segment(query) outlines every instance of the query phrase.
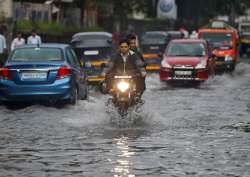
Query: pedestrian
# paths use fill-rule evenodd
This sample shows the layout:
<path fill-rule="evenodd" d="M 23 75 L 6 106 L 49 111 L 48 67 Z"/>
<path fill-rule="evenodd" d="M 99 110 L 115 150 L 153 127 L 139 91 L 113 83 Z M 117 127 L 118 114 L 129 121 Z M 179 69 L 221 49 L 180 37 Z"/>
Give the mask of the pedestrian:
<path fill-rule="evenodd" d="M 0 67 L 2 67 L 5 62 L 7 58 L 7 50 L 6 39 L 4 35 L 3 36 L 3 31 L 4 30 L 0 29 Z"/>
<path fill-rule="evenodd" d="M 17 32 L 16 38 L 12 41 L 11 46 L 11 51 L 15 49 L 16 47 L 20 45 L 24 45 L 25 44 L 25 40 L 22 36 L 22 33 L 21 32 Z"/>
<path fill-rule="evenodd" d="M 35 29 L 34 28 L 31 32 L 31 35 L 28 37 L 27 44 L 41 44 L 42 42 L 41 38 L 37 33 Z"/>

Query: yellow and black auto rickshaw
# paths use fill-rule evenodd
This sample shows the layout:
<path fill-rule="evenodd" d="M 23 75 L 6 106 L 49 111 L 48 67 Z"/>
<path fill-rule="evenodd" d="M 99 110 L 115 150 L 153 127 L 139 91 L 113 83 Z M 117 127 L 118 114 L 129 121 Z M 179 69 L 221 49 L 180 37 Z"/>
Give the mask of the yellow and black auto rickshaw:
<path fill-rule="evenodd" d="M 159 71 L 160 69 L 161 64 L 162 56 L 168 44 L 172 39 L 176 39 L 183 38 L 184 36 L 184 34 L 182 32 L 178 31 L 147 31 L 149 32 L 145 32 L 141 39 L 141 48 L 147 67 L 146 65 L 146 70 L 149 71 Z"/>
<path fill-rule="evenodd" d="M 145 32 L 142 36 L 140 45 L 147 67 L 146 65 L 146 70 L 149 71 L 158 71 L 160 70 L 161 60 L 161 55 L 165 49 L 166 45 L 167 37 L 167 33 L 164 31 L 147 31 L 149 32 Z"/>
<path fill-rule="evenodd" d="M 108 60 L 111 56 L 113 49 L 114 49 L 112 41 L 112 34 L 105 32 L 82 32 L 76 34 L 72 37 L 71 44 L 75 51 L 81 63 L 84 63 L 84 67 L 86 72 L 88 76 L 88 82 L 91 84 L 96 83 L 100 83 L 105 79 L 101 75 L 102 72 L 104 67 L 102 66 L 105 65 L 108 61 Z"/>

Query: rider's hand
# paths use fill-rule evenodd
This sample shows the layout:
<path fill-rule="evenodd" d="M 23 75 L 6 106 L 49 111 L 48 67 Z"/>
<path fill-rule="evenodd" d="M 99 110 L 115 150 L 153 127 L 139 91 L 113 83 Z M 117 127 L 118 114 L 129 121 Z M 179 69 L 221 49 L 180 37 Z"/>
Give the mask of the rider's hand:
<path fill-rule="evenodd" d="M 101 77 L 105 77 L 106 75 L 105 71 L 104 73 L 103 71 L 101 74 Z"/>

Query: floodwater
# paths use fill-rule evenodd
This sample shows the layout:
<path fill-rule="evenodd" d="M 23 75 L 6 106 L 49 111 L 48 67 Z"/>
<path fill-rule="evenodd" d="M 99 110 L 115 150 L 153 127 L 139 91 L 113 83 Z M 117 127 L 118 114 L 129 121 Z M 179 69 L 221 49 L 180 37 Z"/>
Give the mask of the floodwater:
<path fill-rule="evenodd" d="M 224 74 L 216 76 L 197 88 L 172 87 L 161 84 L 156 73 L 147 77 L 147 90 L 143 97 L 145 103 L 139 112 L 131 112 L 129 120 L 121 120 L 115 112 L 105 105 L 109 95 L 104 95 L 91 91 L 89 101 L 79 101 L 77 106 L 66 106 L 62 108 L 58 108 L 35 105 L 13 110 L 0 105 L 0 177 L 108 177 L 163 176 L 178 177 L 182 176 L 199 177 L 250 177 L 250 64 L 240 62 L 234 74 Z"/>

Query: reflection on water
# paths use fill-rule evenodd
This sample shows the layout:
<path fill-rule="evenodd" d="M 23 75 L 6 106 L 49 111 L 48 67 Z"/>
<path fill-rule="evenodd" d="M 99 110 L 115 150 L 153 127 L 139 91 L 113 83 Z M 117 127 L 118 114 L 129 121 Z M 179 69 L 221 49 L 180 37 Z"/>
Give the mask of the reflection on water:
<path fill-rule="evenodd" d="M 119 138 L 115 138 L 114 140 L 114 143 L 119 151 L 120 151 L 120 154 L 117 156 L 120 158 L 115 161 L 117 162 L 114 162 L 114 166 L 112 172 L 114 173 L 114 177 L 122 177 L 124 176 L 133 177 L 136 175 L 131 174 L 130 169 L 131 166 L 133 166 L 132 162 L 129 161 L 130 157 L 136 154 L 135 153 L 135 152 L 130 151 L 130 149 L 128 145 L 128 137 L 121 136 L 123 137 Z"/>

